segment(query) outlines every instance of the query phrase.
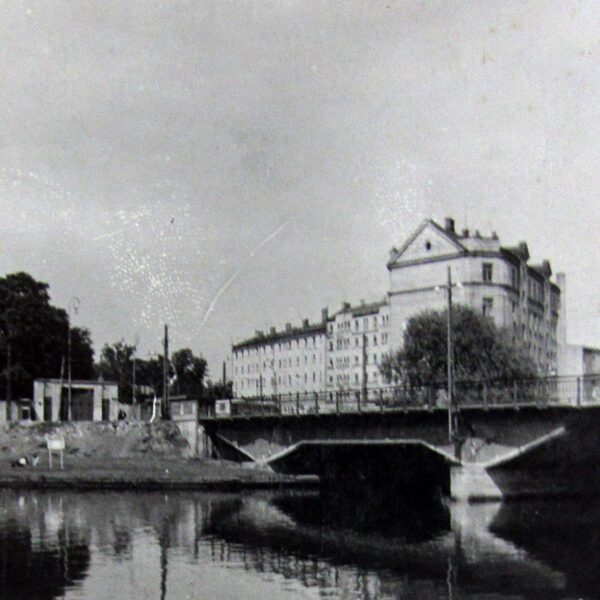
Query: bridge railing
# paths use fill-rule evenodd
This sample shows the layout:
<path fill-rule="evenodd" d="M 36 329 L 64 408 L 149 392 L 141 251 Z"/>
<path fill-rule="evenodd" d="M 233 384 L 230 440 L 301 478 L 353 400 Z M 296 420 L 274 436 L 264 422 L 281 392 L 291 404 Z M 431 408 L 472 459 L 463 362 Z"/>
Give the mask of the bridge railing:
<path fill-rule="evenodd" d="M 352 413 L 421 410 L 431 410 L 448 407 L 448 395 L 444 384 L 414 386 L 400 384 L 377 387 L 283 394 L 235 399 L 231 401 L 230 416 L 291 416 Z M 454 392 L 455 403 L 458 408 L 478 407 L 491 408 L 531 406 L 545 407 L 555 405 L 579 406 L 600 404 L 600 374 L 586 376 L 544 377 L 524 380 L 500 381 L 456 381 Z"/>

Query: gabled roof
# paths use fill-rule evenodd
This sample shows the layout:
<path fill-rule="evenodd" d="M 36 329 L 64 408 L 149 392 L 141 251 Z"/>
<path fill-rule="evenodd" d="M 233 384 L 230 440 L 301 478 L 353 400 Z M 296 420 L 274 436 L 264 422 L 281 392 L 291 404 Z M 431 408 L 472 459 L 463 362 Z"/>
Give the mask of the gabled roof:
<path fill-rule="evenodd" d="M 456 247 L 457 251 L 464 252 L 468 249 L 459 241 L 459 237 L 454 233 L 447 230 L 431 219 L 425 219 L 411 235 L 402 245 L 399 249 L 393 248 L 390 253 L 390 258 L 387 264 L 388 268 L 394 265 L 402 255 L 428 226 L 432 227 L 452 244 Z"/>

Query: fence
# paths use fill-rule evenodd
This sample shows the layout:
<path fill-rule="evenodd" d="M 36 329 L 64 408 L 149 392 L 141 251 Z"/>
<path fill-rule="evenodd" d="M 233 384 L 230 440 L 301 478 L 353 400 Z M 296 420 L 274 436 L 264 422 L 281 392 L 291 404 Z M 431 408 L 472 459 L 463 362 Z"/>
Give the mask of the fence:
<path fill-rule="evenodd" d="M 230 401 L 229 413 L 220 417 L 238 416 L 242 417 L 255 416 L 307 415 L 419 410 L 431 410 L 448 407 L 448 395 L 445 387 L 438 385 L 410 386 L 405 384 L 365 389 L 350 389 L 314 392 L 302 392 L 259 397 L 239 398 Z M 586 376 L 548 377 L 523 380 L 478 382 L 474 381 L 460 381 L 455 383 L 454 398 L 455 406 L 459 408 L 478 407 L 490 408 L 536 406 L 541 407 L 558 405 L 579 406 L 600 404 L 600 374 Z M 203 416 L 215 416 L 214 411 L 207 411 Z"/>

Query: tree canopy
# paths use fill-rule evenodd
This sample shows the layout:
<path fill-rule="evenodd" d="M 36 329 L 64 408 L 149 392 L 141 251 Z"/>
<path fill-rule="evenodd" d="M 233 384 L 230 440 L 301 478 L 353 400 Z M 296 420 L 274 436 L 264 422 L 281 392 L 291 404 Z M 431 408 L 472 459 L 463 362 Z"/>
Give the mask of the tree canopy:
<path fill-rule="evenodd" d="M 133 401 L 133 364 L 137 346 L 127 344 L 124 339 L 112 344 L 104 344 L 97 367 L 98 374 L 107 380 L 116 381 L 119 385 L 119 393 L 122 400 L 129 403 Z M 169 393 L 199 398 L 203 395 L 204 379 L 207 373 L 207 364 L 205 358 L 195 355 L 188 347 L 172 353 L 169 362 Z M 163 357 L 159 355 L 147 359 L 135 358 L 137 400 L 142 399 L 146 394 L 140 393 L 141 388 L 152 388 L 153 394 L 159 397 L 163 397 Z"/>
<path fill-rule="evenodd" d="M 173 353 L 171 361 L 175 376 L 172 385 L 172 390 L 177 394 L 184 394 L 190 397 L 200 398 L 203 394 L 204 380 L 207 370 L 207 362 L 203 357 L 194 355 L 192 351 L 188 348 L 184 348 Z"/>
<path fill-rule="evenodd" d="M 460 304 L 453 307 L 452 337 L 453 341 L 454 373 L 456 381 L 485 381 L 527 378 L 536 375 L 536 367 L 523 348 L 515 343 L 508 332 L 498 329 L 492 319 Z M 413 386 L 438 384 L 445 385 L 447 381 L 447 311 L 425 311 L 407 320 L 402 349 L 385 357 L 380 368 L 387 382 L 405 382 Z"/>
<path fill-rule="evenodd" d="M 6 396 L 8 375 L 10 375 L 12 397 L 31 397 L 33 390 L 32 381 L 37 378 L 56 378 L 67 375 L 67 362 L 69 327 L 69 318 L 66 310 L 51 305 L 48 290 L 48 284 L 37 281 L 28 273 L 20 272 L 0 277 L 0 363 L 2 370 L 3 388 L 0 395 Z M 88 378 L 94 375 L 93 360 L 93 350 L 89 331 L 83 328 L 71 327 L 71 370 L 73 378 Z M 10 351 L 10 374 L 8 362 L 9 349 Z"/>

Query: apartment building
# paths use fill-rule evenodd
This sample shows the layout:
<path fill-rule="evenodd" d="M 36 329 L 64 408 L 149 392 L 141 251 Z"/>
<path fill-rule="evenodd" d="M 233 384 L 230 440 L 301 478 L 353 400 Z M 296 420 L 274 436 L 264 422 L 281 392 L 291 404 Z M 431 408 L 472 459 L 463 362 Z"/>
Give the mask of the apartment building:
<path fill-rule="evenodd" d="M 516 342 L 524 346 L 542 374 L 557 374 L 559 346 L 565 343 L 561 299 L 564 275 L 558 274 L 558 284 L 552 280 L 552 270 L 548 260 L 531 265 L 529 249 L 525 241 L 513 246 L 503 246 L 495 233 L 486 236 L 477 231 L 456 231 L 454 221 L 448 218 L 443 227 L 432 220 L 424 220 L 400 248 L 392 248 L 387 266 L 390 277 L 389 291 L 383 300 L 355 305 L 343 303 L 341 309 L 330 315 L 328 309 L 323 309 L 321 321 L 315 324 L 305 320 L 295 328 L 289 322 L 283 330 L 257 331 L 254 336 L 232 347 L 232 371 L 235 395 L 246 397 L 365 389 L 384 384 L 379 367 L 385 354 L 401 348 L 407 320 L 426 309 L 444 310 L 447 305 L 447 272 L 451 270 L 453 303 L 466 305 L 492 318 L 498 327 L 508 329 Z"/>
<path fill-rule="evenodd" d="M 453 302 L 469 306 L 492 318 L 498 327 L 510 329 L 515 341 L 523 344 L 542 373 L 556 373 L 558 358 L 558 340 L 560 312 L 560 287 L 551 280 L 552 272 L 549 261 L 545 260 L 539 264 L 529 264 L 530 255 L 527 243 L 521 242 L 515 246 L 502 246 L 495 232 L 488 236 L 465 229 L 457 233 L 453 219 L 446 219 L 444 228 L 431 220 L 425 220 L 399 249 L 393 248 L 387 265 L 390 275 L 390 291 L 391 347 L 401 347 L 403 331 L 407 320 L 417 312 L 427 309 L 444 309 L 447 304 L 447 268 L 451 269 Z"/>
<path fill-rule="evenodd" d="M 232 367 L 234 394 L 237 397 L 268 396 L 301 392 L 322 391 L 325 387 L 327 311 L 323 310 L 322 321 L 314 324 L 305 319 L 299 327 L 294 327 L 288 322 L 285 329 L 279 331 L 272 327 L 267 334 L 257 330 L 253 337 L 232 346 Z"/>
<path fill-rule="evenodd" d="M 368 304 L 363 302 L 354 307 L 345 302 L 341 309 L 327 321 L 327 351 L 326 390 L 331 391 L 336 390 L 359 389 L 366 387 L 375 387 L 382 383 L 379 366 L 383 357 L 389 350 L 389 330 L 390 326 L 388 301 L 384 300 Z"/>

